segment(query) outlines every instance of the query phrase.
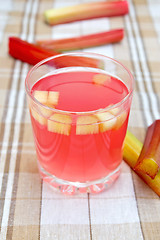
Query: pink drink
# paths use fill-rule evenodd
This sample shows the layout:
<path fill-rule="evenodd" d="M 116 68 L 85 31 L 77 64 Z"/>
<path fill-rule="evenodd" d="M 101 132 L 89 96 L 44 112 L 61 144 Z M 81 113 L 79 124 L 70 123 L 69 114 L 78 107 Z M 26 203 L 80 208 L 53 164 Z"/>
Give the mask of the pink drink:
<path fill-rule="evenodd" d="M 30 93 L 34 96 L 36 91 L 59 92 L 59 97 L 56 105 L 46 104 L 50 107 L 54 107 L 56 110 L 49 108 L 46 115 L 40 108 L 34 110 L 31 106 L 31 118 L 40 171 L 50 174 L 58 179 L 65 180 L 71 182 L 78 182 L 82 183 L 94 181 L 104 178 L 115 171 L 119 166 L 122 160 L 122 147 L 127 127 L 130 105 L 130 101 L 112 108 L 112 106 L 122 101 L 128 94 L 128 89 L 122 81 L 115 77 L 102 74 L 97 71 L 74 71 L 62 72 L 44 77 L 34 84 Z M 56 119 L 52 118 L 53 114 L 58 114 Z M 58 118 L 61 114 L 59 125 Z M 103 119 L 106 115 L 106 120 Z M 64 122 L 62 120 L 64 115 Z"/>

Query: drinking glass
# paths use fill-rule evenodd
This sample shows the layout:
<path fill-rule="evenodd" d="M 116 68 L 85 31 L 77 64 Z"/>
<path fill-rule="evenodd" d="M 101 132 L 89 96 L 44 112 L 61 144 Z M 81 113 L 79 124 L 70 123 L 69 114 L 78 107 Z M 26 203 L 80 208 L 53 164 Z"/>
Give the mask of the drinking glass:
<path fill-rule="evenodd" d="M 134 79 L 129 70 L 119 62 L 106 56 L 92 53 L 68 53 L 51 57 L 44 60 L 35 65 L 29 72 L 26 78 L 25 84 L 30 115 L 37 157 L 37 161 L 41 178 L 56 190 L 66 194 L 85 193 L 98 193 L 108 188 L 119 176 L 121 167 L 123 148 L 123 144 L 127 128 L 130 109 L 133 92 Z"/>

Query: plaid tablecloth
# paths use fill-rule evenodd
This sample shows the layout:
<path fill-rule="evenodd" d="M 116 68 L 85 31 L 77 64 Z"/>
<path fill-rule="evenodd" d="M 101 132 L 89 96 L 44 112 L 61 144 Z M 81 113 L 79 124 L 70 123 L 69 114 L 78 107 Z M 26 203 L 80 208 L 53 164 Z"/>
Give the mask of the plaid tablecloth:
<path fill-rule="evenodd" d="M 124 17 L 105 18 L 85 21 L 51 27 L 43 22 L 43 11 L 49 8 L 65 6 L 85 2 L 93 2 L 93 0 L 0 0 L 0 239 L 29 240 L 139 240 L 160 240 L 160 198 L 123 162 L 121 176 L 109 190 L 96 195 L 86 194 L 71 196 L 67 196 L 55 193 L 44 183 L 40 180 L 38 172 L 29 114 L 27 107 L 24 86 L 24 81 L 30 66 L 12 58 L 8 54 L 8 48 L 7 44 L 9 36 L 18 36 L 30 42 L 40 39 L 70 37 L 99 32 L 121 27 L 125 29 L 125 38 L 121 43 L 84 50 L 104 54 L 117 59 L 125 65 L 134 73 L 136 82 L 133 101 L 129 123 L 129 128 L 142 142 L 145 135 L 146 127 L 155 119 L 160 118 L 160 0 L 129 0 L 130 14 Z"/>

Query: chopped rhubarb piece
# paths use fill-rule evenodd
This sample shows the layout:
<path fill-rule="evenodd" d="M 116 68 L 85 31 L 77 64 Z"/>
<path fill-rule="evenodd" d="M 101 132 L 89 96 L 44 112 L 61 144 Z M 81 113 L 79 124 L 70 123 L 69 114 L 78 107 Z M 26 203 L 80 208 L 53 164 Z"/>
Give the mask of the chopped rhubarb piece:
<path fill-rule="evenodd" d="M 56 113 L 52 115 L 48 120 L 48 131 L 56 133 L 63 134 L 68 136 L 70 133 L 72 120 L 71 116 L 67 115 L 65 115 Z"/>
<path fill-rule="evenodd" d="M 47 125 L 47 119 L 44 117 L 39 113 L 38 114 L 38 110 L 37 112 L 34 108 L 31 108 L 30 110 L 33 117 L 38 123 L 39 121 L 39 124 L 43 125 Z"/>
<path fill-rule="evenodd" d="M 156 120 L 150 127 L 148 127 L 144 143 L 141 153 L 136 164 L 135 169 L 136 170 L 140 172 L 145 173 L 153 179 L 154 179 L 160 168 L 160 120 Z"/>
<path fill-rule="evenodd" d="M 120 128 L 121 128 L 121 127 L 124 123 L 127 117 L 127 113 L 126 111 L 121 108 L 123 107 L 117 107 L 112 109 L 109 111 L 109 112 L 115 116 L 116 116 L 117 120 L 115 127 L 116 130 Z"/>
<path fill-rule="evenodd" d="M 116 30 L 111 30 L 109 31 L 86 35 L 78 37 L 68 38 L 61 39 L 55 40 L 45 40 L 37 41 L 37 44 L 45 48 L 56 51 L 68 51 L 86 48 L 98 46 L 106 44 L 118 42 L 122 40 L 124 36 L 124 30 L 122 29 L 114 29 Z"/>
<path fill-rule="evenodd" d="M 59 97 L 59 92 L 53 91 L 49 91 L 48 94 L 47 103 L 49 104 L 53 104 L 55 107 L 58 103 Z"/>
<path fill-rule="evenodd" d="M 38 108 L 41 113 L 45 118 L 49 118 L 53 113 L 53 111 L 44 107 L 40 106 L 38 106 Z M 54 107 L 53 105 L 46 104 L 47 107 L 55 108 Z"/>
<path fill-rule="evenodd" d="M 128 13 L 128 2 L 126 0 L 122 1 L 107 1 L 99 2 L 85 3 L 73 6 L 65 7 L 56 9 L 52 9 L 46 10 L 44 14 L 45 16 L 45 21 L 49 24 L 53 25 L 66 23 L 76 21 L 89 19 L 105 17 L 110 17 L 124 15 Z"/>
<path fill-rule="evenodd" d="M 33 65 L 37 64 L 38 62 L 45 59 L 49 57 L 58 55 L 59 53 L 54 51 L 48 50 L 39 46 L 27 42 L 20 39 L 16 37 L 10 37 L 9 40 L 9 54 L 13 57 L 22 61 L 30 64 Z M 91 58 L 86 58 L 78 56 L 62 56 L 60 57 L 55 59 L 54 62 L 54 67 L 57 68 L 75 66 L 94 67 L 94 68 L 101 67 L 102 64 L 101 61 Z"/>
<path fill-rule="evenodd" d="M 40 91 L 36 90 L 35 92 L 34 90 L 34 98 L 38 101 L 43 104 L 47 103 L 48 93 L 48 91 Z"/>
<path fill-rule="evenodd" d="M 95 134 L 97 134 L 99 131 L 98 121 L 96 117 L 92 115 L 93 116 L 80 116 L 77 118 L 76 133 L 78 135 Z"/>
<path fill-rule="evenodd" d="M 160 196 L 160 170 L 159 170 L 154 179 L 153 179 L 146 174 L 139 171 L 136 171 L 135 168 L 136 165 L 140 154 L 142 149 L 143 144 L 130 132 L 128 130 L 127 132 L 124 143 L 123 158 L 126 162 L 145 183 L 159 196 Z"/>
<path fill-rule="evenodd" d="M 117 119 L 114 115 L 108 112 L 99 112 L 101 113 L 97 113 L 96 115 L 100 123 L 99 125 L 100 131 L 100 132 L 104 132 L 109 130 L 114 129 Z"/>
<path fill-rule="evenodd" d="M 99 73 L 101 74 L 95 74 L 93 77 L 93 83 L 101 85 L 103 85 L 107 82 L 108 83 L 110 83 L 111 79 L 112 78 L 108 75 L 104 74 Z"/>
<path fill-rule="evenodd" d="M 117 116 L 117 120 L 115 128 L 116 129 L 122 128 L 121 127 L 124 123 L 127 117 L 127 113 L 128 112 L 124 111 L 119 115 Z"/>

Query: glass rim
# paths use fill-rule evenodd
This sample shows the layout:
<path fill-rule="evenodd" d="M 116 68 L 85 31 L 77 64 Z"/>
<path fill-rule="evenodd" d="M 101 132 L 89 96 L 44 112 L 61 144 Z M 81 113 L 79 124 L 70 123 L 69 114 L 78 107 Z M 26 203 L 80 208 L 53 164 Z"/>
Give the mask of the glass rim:
<path fill-rule="evenodd" d="M 55 113 L 58 113 L 68 115 L 74 114 L 79 115 L 89 115 L 94 114 L 98 112 L 102 112 L 111 110 L 112 109 L 117 108 L 127 101 L 132 95 L 133 94 L 134 84 L 134 78 L 130 70 L 121 63 L 115 59 L 112 58 L 101 54 L 86 52 L 72 52 L 74 53 L 68 52 L 70 53 L 57 54 L 57 55 L 46 58 L 34 65 L 29 71 L 25 79 L 25 88 L 26 92 L 35 104 L 45 108 L 49 110 L 51 110 Z M 92 57 L 92 56 L 96 59 L 105 58 L 117 64 L 127 72 L 131 81 L 131 88 L 126 96 L 120 101 L 114 104 L 101 108 L 95 110 L 87 111 L 71 111 L 58 109 L 47 106 L 41 103 L 32 95 L 30 90 L 28 86 L 28 80 L 31 74 L 40 66 L 54 59 L 59 57 L 63 57 L 64 56 L 79 56 Z"/>

